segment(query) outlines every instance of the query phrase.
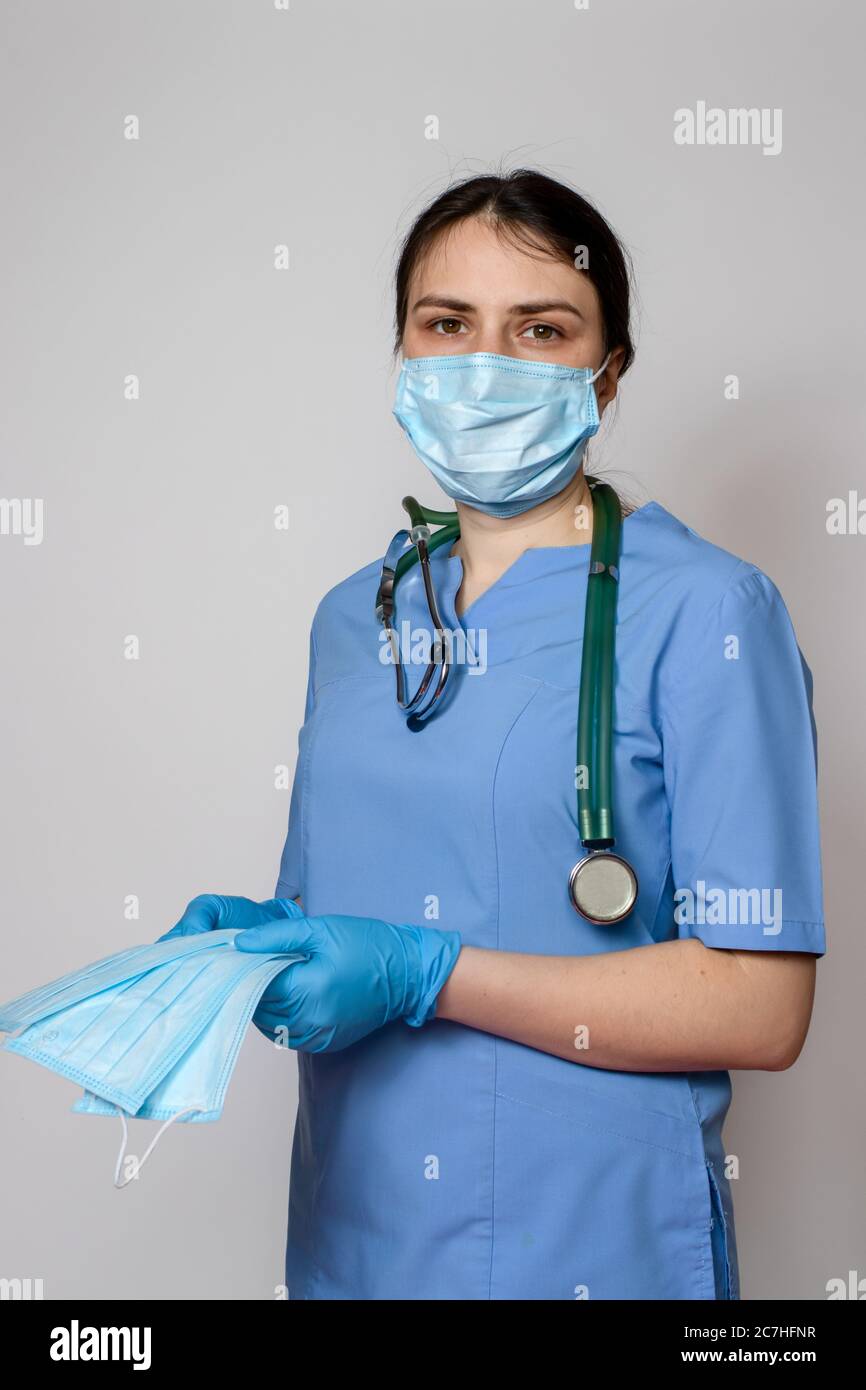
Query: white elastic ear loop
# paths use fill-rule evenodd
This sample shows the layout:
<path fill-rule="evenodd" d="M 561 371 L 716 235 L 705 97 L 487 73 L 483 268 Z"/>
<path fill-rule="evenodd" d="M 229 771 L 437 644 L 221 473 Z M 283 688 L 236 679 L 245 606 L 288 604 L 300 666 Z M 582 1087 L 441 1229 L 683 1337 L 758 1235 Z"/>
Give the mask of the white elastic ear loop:
<path fill-rule="evenodd" d="M 122 1127 L 122 1142 L 116 1165 L 114 1176 L 114 1186 L 119 1189 L 124 1188 L 133 1178 L 138 1176 L 147 1159 L 153 1151 L 160 1138 L 170 1125 L 184 1115 L 198 1112 L 200 1107 L 189 1107 L 178 1112 L 163 1123 L 137 1164 L 134 1172 L 121 1182 L 117 1181 L 126 1152 L 128 1141 L 128 1128 L 125 1112 L 118 1108 L 118 1113 L 121 1119 Z"/>
<path fill-rule="evenodd" d="M 595 382 L 604 372 L 612 356 L 612 351 L 609 351 L 603 362 L 599 368 L 589 379 L 590 384 Z"/>

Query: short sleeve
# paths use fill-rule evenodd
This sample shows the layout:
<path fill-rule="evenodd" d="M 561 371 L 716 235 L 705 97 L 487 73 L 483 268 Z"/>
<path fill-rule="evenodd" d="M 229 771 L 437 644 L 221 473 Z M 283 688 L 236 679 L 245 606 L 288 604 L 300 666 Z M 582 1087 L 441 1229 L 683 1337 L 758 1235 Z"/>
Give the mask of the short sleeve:
<path fill-rule="evenodd" d="M 662 719 L 665 779 L 670 809 L 671 866 L 677 927 L 680 937 L 697 937 L 711 947 L 825 953 L 817 789 L 817 741 L 812 709 L 812 682 L 783 599 L 769 577 L 742 561 L 727 589 L 679 645 L 665 684 Z"/>
<path fill-rule="evenodd" d="M 282 853 L 278 879 L 275 894 L 276 898 L 298 898 L 302 893 L 302 841 L 303 799 L 302 794 L 303 770 L 301 752 L 315 701 L 316 673 L 316 653 L 315 627 L 310 633 L 308 672 L 304 719 L 298 738 L 299 755 L 296 764 L 291 795 L 287 835 Z"/>

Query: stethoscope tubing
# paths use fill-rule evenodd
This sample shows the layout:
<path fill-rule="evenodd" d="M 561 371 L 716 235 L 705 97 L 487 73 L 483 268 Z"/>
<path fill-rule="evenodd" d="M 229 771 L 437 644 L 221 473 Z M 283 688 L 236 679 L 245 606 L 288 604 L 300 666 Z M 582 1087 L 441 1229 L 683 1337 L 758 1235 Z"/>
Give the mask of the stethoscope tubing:
<path fill-rule="evenodd" d="M 578 818 L 580 838 L 585 847 L 598 849 L 610 847 L 615 842 L 612 794 L 612 744 L 615 631 L 621 520 L 618 499 L 607 485 L 588 479 L 592 489 L 593 507 L 593 538 L 587 587 L 581 672 L 577 740 L 577 768 L 589 772 L 589 786 L 578 785 Z"/>

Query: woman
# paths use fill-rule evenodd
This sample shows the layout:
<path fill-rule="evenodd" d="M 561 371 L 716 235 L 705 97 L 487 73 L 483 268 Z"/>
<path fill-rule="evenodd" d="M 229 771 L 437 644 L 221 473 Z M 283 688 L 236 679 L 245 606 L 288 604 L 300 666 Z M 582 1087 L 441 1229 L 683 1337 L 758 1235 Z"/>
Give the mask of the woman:
<path fill-rule="evenodd" d="M 577 913 L 568 893 L 569 870 L 579 856 L 574 749 L 593 510 L 584 468 L 585 446 L 632 360 L 626 256 L 604 218 L 575 192 L 533 170 L 505 176 L 473 178 L 449 189 L 418 218 L 403 247 L 397 275 L 397 338 L 404 360 L 395 412 L 417 451 L 457 505 L 460 540 L 431 554 L 432 583 L 445 630 L 471 637 L 430 717 L 406 723 L 374 612 L 382 558 L 337 585 L 322 600 L 313 622 L 307 704 L 276 899 L 266 904 L 208 896 L 194 901 L 175 931 L 242 925 L 241 948 L 309 952 L 277 978 L 255 1016 L 260 1028 L 298 1050 L 301 1095 L 293 1149 L 286 1279 L 292 1299 L 738 1299 L 734 1219 L 721 1130 L 731 1094 L 728 1068 L 787 1069 L 803 1047 L 824 940 L 810 681 L 779 591 L 757 567 L 707 542 L 654 501 L 623 517 L 617 608 L 614 757 L 618 849 L 637 871 L 638 899 L 623 921 L 600 926 Z M 397 595 L 410 697 L 430 655 L 413 638 L 433 627 L 418 565 L 401 579 Z"/>

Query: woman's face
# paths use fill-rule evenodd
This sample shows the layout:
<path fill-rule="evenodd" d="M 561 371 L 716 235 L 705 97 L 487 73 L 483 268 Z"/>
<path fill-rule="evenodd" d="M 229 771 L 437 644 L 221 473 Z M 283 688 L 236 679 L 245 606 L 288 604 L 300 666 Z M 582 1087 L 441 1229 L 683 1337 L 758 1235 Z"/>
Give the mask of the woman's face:
<path fill-rule="evenodd" d="M 483 220 L 472 218 L 459 223 L 440 239 L 418 267 L 410 282 L 403 351 L 406 358 L 458 353 L 491 352 L 522 359 L 541 360 L 597 370 L 604 358 L 602 318 L 598 293 L 586 274 L 568 264 L 511 244 Z M 624 352 L 618 348 L 596 386 L 600 410 L 615 394 L 618 371 Z"/>

